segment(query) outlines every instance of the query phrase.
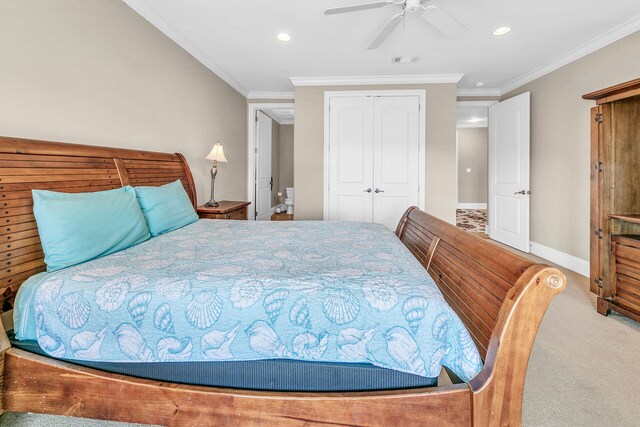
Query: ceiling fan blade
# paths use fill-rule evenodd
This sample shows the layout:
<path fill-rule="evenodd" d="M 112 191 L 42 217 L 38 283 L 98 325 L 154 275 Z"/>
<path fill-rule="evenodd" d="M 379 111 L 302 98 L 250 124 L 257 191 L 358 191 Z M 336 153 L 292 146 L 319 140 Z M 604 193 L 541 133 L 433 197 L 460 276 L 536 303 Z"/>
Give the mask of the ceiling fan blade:
<path fill-rule="evenodd" d="M 467 28 L 465 27 L 441 9 L 433 5 L 425 8 L 425 11 L 422 16 L 428 23 L 432 25 L 445 35 L 449 37 L 457 37 L 467 31 Z"/>
<path fill-rule="evenodd" d="M 377 2 L 362 4 L 334 8 L 326 9 L 324 13 L 326 15 L 331 15 L 359 11 L 380 8 L 387 6 L 393 3 L 392 1 L 381 1 Z"/>
<path fill-rule="evenodd" d="M 390 35 L 395 29 L 402 21 L 404 14 L 404 12 L 398 14 L 391 18 L 391 19 L 366 49 L 370 50 L 377 49 Z"/>

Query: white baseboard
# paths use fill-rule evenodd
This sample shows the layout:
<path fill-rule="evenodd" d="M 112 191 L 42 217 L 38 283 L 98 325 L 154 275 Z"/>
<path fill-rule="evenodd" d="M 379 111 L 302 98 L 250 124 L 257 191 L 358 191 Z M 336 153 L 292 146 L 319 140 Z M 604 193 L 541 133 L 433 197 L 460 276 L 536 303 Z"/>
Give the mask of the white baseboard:
<path fill-rule="evenodd" d="M 458 203 L 457 205 L 457 209 L 487 209 L 487 203 Z"/>
<path fill-rule="evenodd" d="M 590 265 L 588 261 L 540 244 L 535 242 L 530 242 L 530 249 L 531 253 L 573 271 L 584 276 L 589 277 L 590 271 Z"/>

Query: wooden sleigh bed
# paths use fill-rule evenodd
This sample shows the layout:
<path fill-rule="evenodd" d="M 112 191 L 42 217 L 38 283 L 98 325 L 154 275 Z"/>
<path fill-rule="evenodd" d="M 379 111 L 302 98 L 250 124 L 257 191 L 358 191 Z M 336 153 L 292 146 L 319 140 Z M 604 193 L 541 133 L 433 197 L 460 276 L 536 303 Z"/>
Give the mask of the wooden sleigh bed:
<path fill-rule="evenodd" d="M 433 277 L 448 302 L 469 330 L 485 363 L 481 373 L 470 382 L 446 386 L 392 391 L 334 393 L 262 392 L 183 385 L 139 379 L 78 366 L 11 347 L 5 331 L 12 329 L 12 305 L 18 288 L 29 277 L 45 269 L 32 207 L 31 188 L 71 192 L 98 191 L 129 185 L 160 185 L 180 179 L 195 206 L 196 194 L 189 167 L 182 155 L 8 138 L 0 138 L 0 298 L 3 326 L 0 330 L 0 373 L 3 411 L 31 412 L 174 426 L 197 425 L 276 425 L 280 426 L 349 425 L 517 426 L 521 424 L 523 387 L 530 353 L 540 323 L 550 300 L 564 288 L 566 279 L 557 269 L 531 262 L 513 253 L 458 229 L 415 208 L 410 208 L 400 221 L 395 233 Z"/>

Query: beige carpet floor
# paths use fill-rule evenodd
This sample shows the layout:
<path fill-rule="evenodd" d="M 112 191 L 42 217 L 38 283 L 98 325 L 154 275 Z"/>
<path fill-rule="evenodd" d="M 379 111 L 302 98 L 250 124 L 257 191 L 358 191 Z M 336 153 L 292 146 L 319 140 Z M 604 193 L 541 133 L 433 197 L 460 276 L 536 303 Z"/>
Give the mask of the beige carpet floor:
<path fill-rule="evenodd" d="M 588 280 L 584 277 L 563 269 L 568 279 L 567 289 L 552 302 L 543 321 L 533 349 L 525 387 L 523 415 L 523 425 L 527 427 L 582 426 L 601 426 L 634 427 L 640 425 L 640 324 L 615 314 L 605 318 L 595 311 L 595 299 L 588 289 Z M 114 427 L 131 425 L 79 419 L 24 414 L 6 413 L 0 420 L 0 426 L 23 426 Z"/>

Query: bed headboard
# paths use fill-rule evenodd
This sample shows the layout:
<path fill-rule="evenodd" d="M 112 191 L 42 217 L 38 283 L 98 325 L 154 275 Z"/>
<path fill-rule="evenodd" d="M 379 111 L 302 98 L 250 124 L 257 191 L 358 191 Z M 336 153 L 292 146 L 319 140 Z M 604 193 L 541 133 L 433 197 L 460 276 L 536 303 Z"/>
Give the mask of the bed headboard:
<path fill-rule="evenodd" d="M 32 188 L 65 192 L 89 192 L 119 188 L 126 185 L 139 186 L 158 186 L 180 179 L 195 208 L 196 196 L 194 183 L 188 164 L 182 155 L 135 150 L 0 137 L 0 305 L 2 312 L 11 309 L 18 289 L 23 282 L 32 275 L 45 270 L 44 258 L 33 213 Z"/>

